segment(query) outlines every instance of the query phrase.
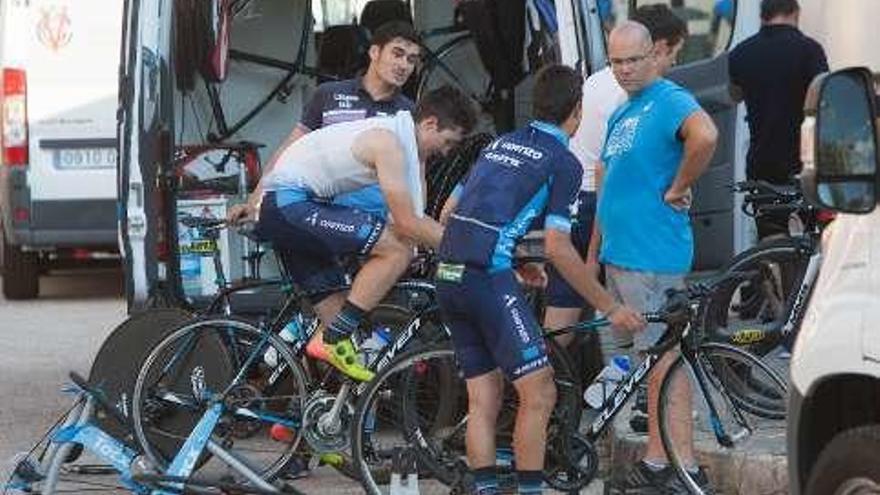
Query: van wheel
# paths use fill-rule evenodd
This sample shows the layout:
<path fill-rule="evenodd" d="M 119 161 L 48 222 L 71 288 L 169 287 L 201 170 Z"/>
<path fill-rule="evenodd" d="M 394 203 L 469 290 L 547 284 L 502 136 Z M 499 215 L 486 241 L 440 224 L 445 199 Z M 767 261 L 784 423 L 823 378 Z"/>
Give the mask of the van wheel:
<path fill-rule="evenodd" d="M 39 291 L 39 261 L 37 253 L 22 251 L 20 247 L 11 245 L 3 234 L 2 244 L 3 292 L 6 299 L 13 300 L 21 300 L 37 298 Z"/>
<path fill-rule="evenodd" d="M 806 487 L 806 495 L 840 495 L 870 493 L 880 493 L 880 424 L 849 429 L 836 435 L 822 451 L 813 469 Z"/>

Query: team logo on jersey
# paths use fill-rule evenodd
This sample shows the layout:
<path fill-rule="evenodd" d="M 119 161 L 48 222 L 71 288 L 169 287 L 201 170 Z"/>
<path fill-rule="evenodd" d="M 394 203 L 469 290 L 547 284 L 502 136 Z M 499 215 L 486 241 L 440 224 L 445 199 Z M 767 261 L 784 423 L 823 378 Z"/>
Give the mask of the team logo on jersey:
<path fill-rule="evenodd" d="M 54 52 L 58 52 L 62 48 L 69 44 L 72 38 L 72 33 L 70 29 L 71 21 L 68 15 L 66 6 L 52 7 L 40 9 L 40 18 L 36 27 L 36 32 L 38 40 L 45 46 Z"/>
<path fill-rule="evenodd" d="M 616 124 L 612 129 L 609 134 L 604 153 L 606 157 L 612 157 L 629 151 L 632 149 L 637 131 L 641 120 L 640 116 L 635 116 L 624 119 Z"/>
<path fill-rule="evenodd" d="M 315 226 L 317 225 L 318 215 L 318 211 L 315 211 L 309 215 L 305 218 L 305 222 L 311 224 L 309 225 Z"/>

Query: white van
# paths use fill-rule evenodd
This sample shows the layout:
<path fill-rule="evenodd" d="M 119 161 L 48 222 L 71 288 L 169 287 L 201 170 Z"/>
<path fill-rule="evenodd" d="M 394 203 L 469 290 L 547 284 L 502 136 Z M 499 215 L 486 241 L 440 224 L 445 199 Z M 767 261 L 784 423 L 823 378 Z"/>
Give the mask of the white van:
<path fill-rule="evenodd" d="M 880 210 L 876 206 L 880 192 L 878 168 L 878 128 L 875 81 L 880 70 L 880 53 L 876 48 L 876 24 L 880 16 L 880 3 L 873 0 L 804 1 L 803 18 L 805 29 L 825 46 L 833 72 L 816 78 L 808 95 L 802 135 L 802 155 L 805 165 L 802 179 L 805 193 L 816 203 L 840 212 L 823 236 L 823 266 L 795 345 L 792 358 L 788 434 L 789 479 L 792 494 L 880 493 L 880 329 L 876 326 L 880 320 Z M 843 69 L 857 64 L 863 69 Z"/>
<path fill-rule="evenodd" d="M 0 53 L 2 124 L 2 152 L 0 160 L 0 236 L 2 240 L 3 292 L 8 299 L 36 298 L 39 291 L 38 277 L 53 259 L 90 259 L 97 253 L 115 253 L 117 242 L 116 170 L 116 117 L 122 2 L 107 0 L 1 0 L 0 5 Z"/>
<path fill-rule="evenodd" d="M 169 298 L 178 301 L 190 294 L 183 286 L 179 253 L 179 210 L 192 210 L 174 183 L 160 179 L 175 176 L 179 154 L 194 146 L 259 142 L 262 159 L 271 154 L 296 123 L 316 83 L 324 78 L 323 60 L 357 52 L 358 48 L 333 45 L 352 37 L 332 36 L 361 28 L 366 10 L 395 0 L 253 0 L 233 2 L 228 30 L 221 29 L 223 15 L 216 14 L 227 2 L 204 0 L 217 22 L 201 29 L 206 36 L 179 35 L 174 23 L 189 26 L 190 0 L 127 0 L 125 51 L 123 58 L 123 102 L 120 125 L 120 169 L 121 233 L 128 302 L 135 309 Z M 691 33 L 680 63 L 669 76 L 691 89 L 721 130 L 722 137 L 709 171 L 697 187 L 693 220 L 697 236 L 697 264 L 699 269 L 719 268 L 748 243 L 738 211 L 728 186 L 743 174 L 745 150 L 741 136 L 747 127 L 727 93 L 727 51 L 734 43 L 758 30 L 758 11 L 754 2 L 740 2 L 726 21 L 715 22 L 714 2 L 705 0 L 600 0 L 601 9 L 595 0 L 538 0 L 526 2 L 556 13 L 552 30 L 530 17 L 528 41 L 551 38 L 555 45 L 525 52 L 525 74 L 513 92 L 514 120 L 519 125 L 529 120 L 531 80 L 537 63 L 553 60 L 580 67 L 588 74 L 606 65 L 603 23 L 611 22 L 610 13 L 622 20 L 630 8 L 662 1 L 683 12 Z M 445 83 L 486 82 L 478 76 L 485 71 L 470 35 L 456 20 L 452 1 L 398 0 L 407 5 L 427 47 L 424 69 L 414 77 L 444 76 Z M 203 69 L 205 62 L 192 60 L 188 54 L 210 52 L 223 32 L 229 35 L 228 69 L 224 78 L 206 77 L 203 70 L 191 77 L 193 64 Z M 497 115 L 506 110 L 493 107 L 492 99 L 480 99 L 484 109 Z M 213 197 L 219 211 L 235 197 Z M 417 88 L 432 88 L 437 82 L 420 80 Z M 212 40 L 208 46 L 193 46 L 190 40 Z"/>

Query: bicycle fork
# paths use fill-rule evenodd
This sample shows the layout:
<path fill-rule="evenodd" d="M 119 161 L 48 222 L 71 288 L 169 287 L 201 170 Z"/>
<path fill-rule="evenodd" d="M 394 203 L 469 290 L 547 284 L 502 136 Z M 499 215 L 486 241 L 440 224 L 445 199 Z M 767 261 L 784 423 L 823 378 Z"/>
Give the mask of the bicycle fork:
<path fill-rule="evenodd" d="M 709 422 L 718 443 L 725 448 L 733 448 L 737 442 L 753 434 L 753 429 L 734 402 L 728 397 L 728 393 L 722 381 L 718 380 L 717 387 L 727 405 L 731 408 L 737 423 L 743 427 L 740 431 L 732 433 L 728 432 L 721 420 L 716 403 L 710 391 L 710 387 L 702 364 L 694 351 L 681 349 L 696 381 L 709 413 Z"/>

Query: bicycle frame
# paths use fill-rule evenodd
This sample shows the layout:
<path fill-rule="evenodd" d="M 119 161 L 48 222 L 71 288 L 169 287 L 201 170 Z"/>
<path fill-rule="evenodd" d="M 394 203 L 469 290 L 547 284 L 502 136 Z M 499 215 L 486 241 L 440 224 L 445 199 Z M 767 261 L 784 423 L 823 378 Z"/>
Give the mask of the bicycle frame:
<path fill-rule="evenodd" d="M 787 337 L 795 332 L 803 318 L 813 288 L 818 277 L 819 271 L 821 265 L 822 255 L 817 248 L 810 256 L 804 275 L 796 292 L 790 297 L 790 301 L 787 305 L 788 309 L 788 317 L 781 329 L 782 334 Z"/>
<path fill-rule="evenodd" d="M 224 391 L 212 397 L 212 401 L 222 401 L 244 378 L 244 371 L 256 360 L 261 358 L 272 333 L 276 333 L 298 309 L 299 296 L 291 295 L 280 312 L 247 356 L 241 356 L 237 353 L 233 353 L 233 362 L 239 371 Z M 381 350 L 368 366 L 377 373 L 388 366 L 397 355 L 409 345 L 418 334 L 426 317 L 437 311 L 437 306 L 434 302 L 416 313 L 392 342 Z M 328 421 L 337 422 L 343 407 L 354 389 L 355 396 L 363 393 L 367 383 L 354 384 L 346 379 L 339 389 L 333 406 L 327 415 Z M 293 422 L 288 418 L 250 408 L 238 407 L 233 411 L 235 415 L 281 424 L 293 428 L 298 428 L 302 426 Z M 304 331 L 303 337 L 289 344 L 295 356 L 303 355 L 306 345 L 318 331 L 319 321 L 316 317 Z M 186 355 L 194 344 L 196 336 L 191 334 L 168 363 L 164 367 L 160 376 L 164 376 L 172 372 L 177 363 L 181 361 L 180 357 Z M 418 280 L 409 280 L 396 283 L 395 288 L 434 294 L 435 287 L 432 283 Z M 271 386 L 282 376 L 287 368 L 282 362 L 268 377 L 267 383 Z M 171 394 L 163 396 L 163 399 L 180 403 L 182 399 Z M 236 344 L 232 341 L 229 348 L 236 350 Z M 444 331 L 448 336 L 448 329 L 442 325 Z"/>
<path fill-rule="evenodd" d="M 695 376 L 701 390 L 699 392 L 706 402 L 717 441 L 724 446 L 729 446 L 733 443 L 719 420 L 717 409 L 710 394 L 702 367 L 698 363 L 698 348 L 689 337 L 691 323 L 689 321 L 681 332 L 674 331 L 673 335 L 678 334 L 668 345 L 660 344 L 661 348 L 656 352 L 648 351 L 645 359 L 628 373 L 620 382 L 590 424 L 584 436 L 594 446 L 611 422 L 635 393 L 638 387 L 657 365 L 661 358 L 678 348 Z M 606 319 L 598 319 L 583 322 L 574 326 L 547 333 L 547 338 L 570 331 L 595 331 L 609 323 Z M 658 321 L 656 315 L 647 315 L 648 321 Z M 667 332 L 660 340 L 661 344 L 671 332 L 667 328 Z"/>

